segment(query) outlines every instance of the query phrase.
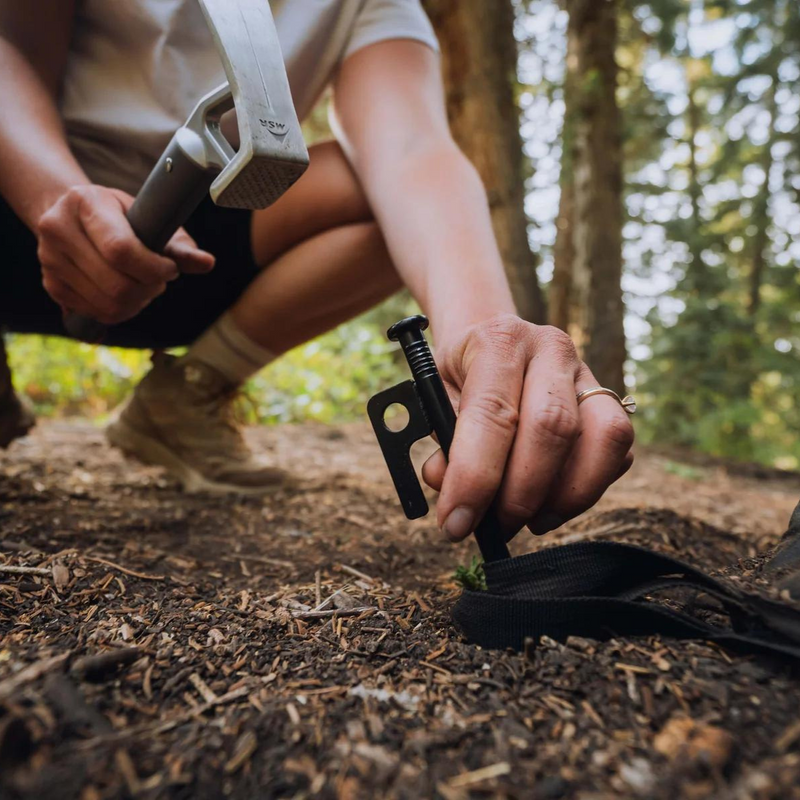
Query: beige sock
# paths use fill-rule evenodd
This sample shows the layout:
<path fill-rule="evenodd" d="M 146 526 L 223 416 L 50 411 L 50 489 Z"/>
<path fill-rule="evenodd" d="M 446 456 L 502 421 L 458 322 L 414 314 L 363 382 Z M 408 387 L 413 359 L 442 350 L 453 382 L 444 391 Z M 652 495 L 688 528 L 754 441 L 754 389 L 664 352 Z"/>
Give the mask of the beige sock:
<path fill-rule="evenodd" d="M 276 358 L 274 354 L 253 341 L 239 329 L 232 318 L 230 312 L 226 312 L 191 346 L 182 360 L 199 361 L 210 366 L 220 372 L 234 384 L 242 383 Z"/>

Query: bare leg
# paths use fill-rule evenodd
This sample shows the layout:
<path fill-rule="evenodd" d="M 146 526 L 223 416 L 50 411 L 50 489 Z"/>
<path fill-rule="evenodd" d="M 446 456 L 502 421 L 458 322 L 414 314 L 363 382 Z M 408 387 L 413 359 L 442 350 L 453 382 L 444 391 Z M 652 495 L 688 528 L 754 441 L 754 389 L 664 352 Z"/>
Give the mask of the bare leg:
<path fill-rule="evenodd" d="M 265 269 L 230 311 L 238 327 L 252 340 L 275 354 L 280 354 L 366 310 L 398 290 L 402 283 L 393 267 L 378 226 L 372 219 L 366 199 L 338 144 L 327 143 L 311 148 L 311 165 L 303 178 L 272 207 L 254 215 L 252 241 L 255 258 Z"/>
<path fill-rule="evenodd" d="M 359 185 L 337 144 L 331 143 L 312 148 L 311 166 L 304 177 L 274 206 L 253 216 L 252 249 L 263 269 L 234 307 L 208 330 L 181 359 L 162 354 L 107 431 L 109 442 L 146 462 L 163 465 L 190 491 L 265 493 L 285 485 L 286 473 L 254 458 L 227 410 L 233 396 L 232 389 L 272 358 L 362 312 L 397 290 L 401 284 Z"/>

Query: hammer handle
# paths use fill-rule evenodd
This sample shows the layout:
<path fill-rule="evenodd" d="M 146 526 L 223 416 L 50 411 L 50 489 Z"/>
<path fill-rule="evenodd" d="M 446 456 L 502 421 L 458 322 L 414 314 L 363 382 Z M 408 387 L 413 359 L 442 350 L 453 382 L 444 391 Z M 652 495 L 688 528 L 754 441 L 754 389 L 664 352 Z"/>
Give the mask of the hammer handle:
<path fill-rule="evenodd" d="M 162 252 L 173 235 L 188 219 L 208 193 L 218 171 L 203 167 L 190 158 L 181 147 L 176 134 L 140 190 L 126 217 L 134 232 L 146 247 L 155 252 Z M 91 318 L 72 312 L 67 312 L 64 317 L 64 326 L 70 336 L 85 342 L 97 344 L 103 341 L 107 332 L 107 326 Z"/>

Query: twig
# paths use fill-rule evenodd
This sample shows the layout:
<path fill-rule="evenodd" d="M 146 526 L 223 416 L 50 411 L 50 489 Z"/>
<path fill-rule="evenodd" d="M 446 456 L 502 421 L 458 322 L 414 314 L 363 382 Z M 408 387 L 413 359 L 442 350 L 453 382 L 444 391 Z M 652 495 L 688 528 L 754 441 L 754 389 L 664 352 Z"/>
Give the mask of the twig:
<path fill-rule="evenodd" d="M 509 762 L 500 762 L 493 765 L 458 775 L 450 779 L 447 784 L 451 788 L 467 788 L 475 784 L 488 780 L 510 774 L 511 768 Z"/>
<path fill-rule="evenodd" d="M 220 698 L 203 680 L 200 675 L 196 673 L 193 673 L 189 676 L 189 680 L 207 704 L 213 704 Z"/>
<path fill-rule="evenodd" d="M 343 571 L 360 578 L 369 582 L 375 582 L 375 579 L 365 573 L 358 570 L 350 566 L 344 564 L 340 564 L 340 569 Z"/>
<path fill-rule="evenodd" d="M 166 576 L 156 575 L 152 575 L 141 573 L 125 568 L 120 565 L 105 559 L 97 557 L 85 555 L 80 555 L 79 559 L 95 562 L 117 570 L 129 576 L 145 580 L 158 581 L 164 580 Z"/>
<path fill-rule="evenodd" d="M 322 601 L 321 596 L 321 573 L 318 569 L 315 574 L 315 587 L 316 607 L 317 609 L 321 608 Z"/>
<path fill-rule="evenodd" d="M 345 590 L 349 588 L 349 584 L 347 584 L 338 590 L 329 595 L 324 601 L 318 602 L 317 606 L 311 610 L 315 612 L 320 611 L 326 607 L 336 597 L 342 594 Z"/>
<path fill-rule="evenodd" d="M 53 572 L 49 569 L 36 567 L 18 566 L 10 566 L 0 565 L 0 573 L 7 574 L 32 575 L 37 575 L 47 577 L 51 577 Z"/>
<path fill-rule="evenodd" d="M 357 616 L 365 612 L 373 612 L 377 610 L 376 608 L 370 606 L 351 609 L 337 609 L 317 611 L 313 610 L 311 611 L 293 612 L 292 617 L 299 619 L 314 619 L 334 617 L 348 617 Z"/>
<path fill-rule="evenodd" d="M 246 555 L 238 554 L 231 557 L 226 557 L 225 560 L 231 560 L 248 561 L 290 569 L 296 569 L 296 565 L 291 562 L 255 555 Z"/>
<path fill-rule="evenodd" d="M 139 647 L 130 647 L 113 650 L 90 656 L 86 656 L 76 659 L 72 667 L 73 674 L 82 679 L 91 682 L 100 682 L 110 675 L 117 672 L 120 668 L 128 666 L 138 660 L 143 653 Z"/>

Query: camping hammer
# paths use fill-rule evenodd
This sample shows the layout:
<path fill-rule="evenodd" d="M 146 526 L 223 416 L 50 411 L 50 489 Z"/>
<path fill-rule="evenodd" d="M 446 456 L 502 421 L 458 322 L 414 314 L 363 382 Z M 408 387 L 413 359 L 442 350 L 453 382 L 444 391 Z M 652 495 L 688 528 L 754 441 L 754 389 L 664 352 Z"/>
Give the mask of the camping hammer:
<path fill-rule="evenodd" d="M 293 104 L 277 33 L 268 0 L 198 0 L 222 61 L 228 82 L 201 99 L 186 123 L 176 133 L 139 192 L 127 216 L 135 234 L 150 250 L 161 252 L 177 230 L 186 222 L 208 192 L 217 205 L 245 209 L 264 209 L 280 197 L 304 172 L 310 161 Z M 75 338 L 98 344 L 104 337 L 107 328 L 93 319 L 69 312 L 64 319 L 66 330 Z M 222 115 L 235 108 L 241 144 L 236 152 L 219 129 Z"/>

